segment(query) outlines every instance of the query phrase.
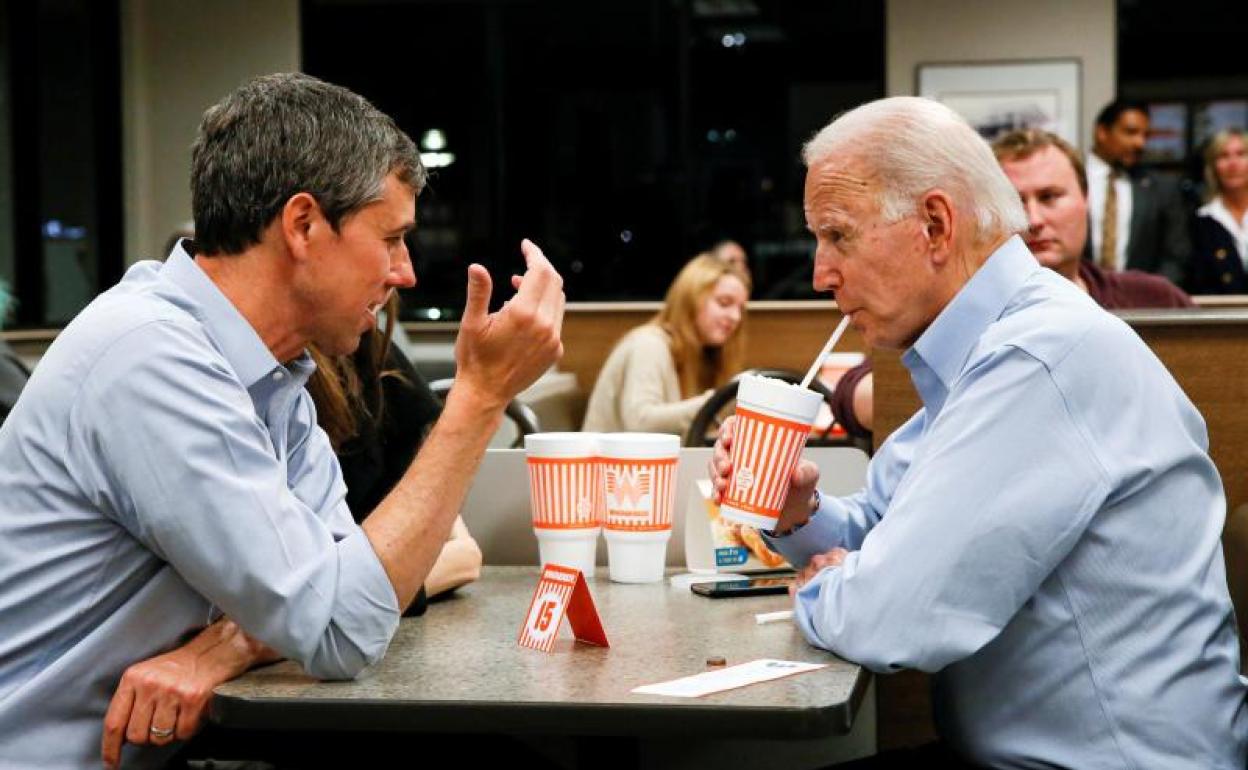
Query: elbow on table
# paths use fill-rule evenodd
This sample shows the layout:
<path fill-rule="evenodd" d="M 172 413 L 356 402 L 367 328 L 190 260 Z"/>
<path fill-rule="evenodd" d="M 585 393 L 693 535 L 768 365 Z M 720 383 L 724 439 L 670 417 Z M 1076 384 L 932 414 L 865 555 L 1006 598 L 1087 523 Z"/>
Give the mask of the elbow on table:
<path fill-rule="evenodd" d="M 315 648 L 299 662 L 310 676 L 323 680 L 349 680 L 357 678 L 362 672 L 381 661 L 387 651 L 394 629 L 388 633 L 380 632 L 363 637 L 359 634 L 349 636 L 333 623 L 323 635 Z M 399 617 L 395 615 L 395 629 Z"/>
<path fill-rule="evenodd" d="M 825 636 L 817 631 L 818 639 L 810 640 L 814 645 L 828 650 L 843 658 L 879 674 L 888 674 L 910 669 L 935 673 L 952 661 L 935 659 L 922 642 L 908 643 L 904 640 L 886 638 L 882 635 L 867 633 L 854 633 Z"/>
<path fill-rule="evenodd" d="M 911 603 L 882 601 L 876 602 L 846 602 L 842 607 L 825 605 L 813 614 L 807 636 L 812 643 L 877 673 L 892 673 L 908 669 L 934 673 L 973 654 L 1000 632 L 987 620 L 958 613 L 918 608 Z M 830 598 L 823 596 L 821 604 Z"/>

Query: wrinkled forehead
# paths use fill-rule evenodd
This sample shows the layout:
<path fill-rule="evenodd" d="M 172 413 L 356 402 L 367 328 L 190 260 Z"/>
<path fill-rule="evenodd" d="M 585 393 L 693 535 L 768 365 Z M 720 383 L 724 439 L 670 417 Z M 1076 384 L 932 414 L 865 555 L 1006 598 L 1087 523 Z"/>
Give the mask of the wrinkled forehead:
<path fill-rule="evenodd" d="M 812 165 L 808 171 L 805 184 L 804 207 L 808 223 L 819 217 L 862 215 L 870 211 L 878 189 L 878 177 L 867 164 L 854 158 L 845 158 L 833 155 L 819 161 Z"/>

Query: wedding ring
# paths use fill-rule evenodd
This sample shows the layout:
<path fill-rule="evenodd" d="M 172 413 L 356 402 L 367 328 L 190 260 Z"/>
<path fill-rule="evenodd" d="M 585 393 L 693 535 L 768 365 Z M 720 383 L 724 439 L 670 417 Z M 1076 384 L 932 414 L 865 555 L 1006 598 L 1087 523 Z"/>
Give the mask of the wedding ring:
<path fill-rule="evenodd" d="M 162 739 L 172 737 L 175 733 L 174 728 L 162 729 L 152 726 L 149 730 L 150 734 L 154 737 Z"/>

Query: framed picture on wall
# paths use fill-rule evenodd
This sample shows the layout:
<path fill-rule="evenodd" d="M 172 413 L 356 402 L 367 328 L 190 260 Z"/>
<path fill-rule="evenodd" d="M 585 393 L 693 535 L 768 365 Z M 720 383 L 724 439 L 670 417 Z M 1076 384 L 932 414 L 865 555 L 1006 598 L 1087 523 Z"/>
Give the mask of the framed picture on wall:
<path fill-rule="evenodd" d="M 1080 63 L 1078 59 L 1055 59 L 953 63 L 921 63 L 916 68 L 916 90 L 919 95 L 937 100 L 961 114 L 989 142 L 1006 131 L 1022 128 L 1039 128 L 1054 132 L 1076 147 L 1080 147 Z"/>
<path fill-rule="evenodd" d="M 1148 104 L 1149 120 L 1149 132 L 1143 155 L 1144 162 L 1153 163 L 1181 163 L 1187 155 L 1187 130 L 1188 108 L 1184 102 L 1155 102 Z"/>
<path fill-rule="evenodd" d="M 1193 151 L 1203 151 L 1204 144 L 1216 133 L 1226 128 L 1248 128 L 1248 100 L 1240 99 L 1226 99 L 1199 103 L 1196 107 L 1194 115 L 1191 147 Z"/>

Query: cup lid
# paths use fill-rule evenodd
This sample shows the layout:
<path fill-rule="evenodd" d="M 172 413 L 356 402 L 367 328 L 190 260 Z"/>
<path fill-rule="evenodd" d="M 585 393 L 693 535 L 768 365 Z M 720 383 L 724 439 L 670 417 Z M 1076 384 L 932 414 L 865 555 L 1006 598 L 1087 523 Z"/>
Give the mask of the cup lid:
<path fill-rule="evenodd" d="M 527 456 L 536 457 L 565 457 L 569 458 L 590 457 L 597 455 L 600 434 L 591 432 L 547 432 L 524 435 L 524 444 Z"/>
<path fill-rule="evenodd" d="M 599 442 L 599 452 L 602 457 L 625 459 L 642 459 L 678 457 L 680 448 L 680 437 L 672 434 L 650 433 L 622 433 L 600 433 Z"/>

